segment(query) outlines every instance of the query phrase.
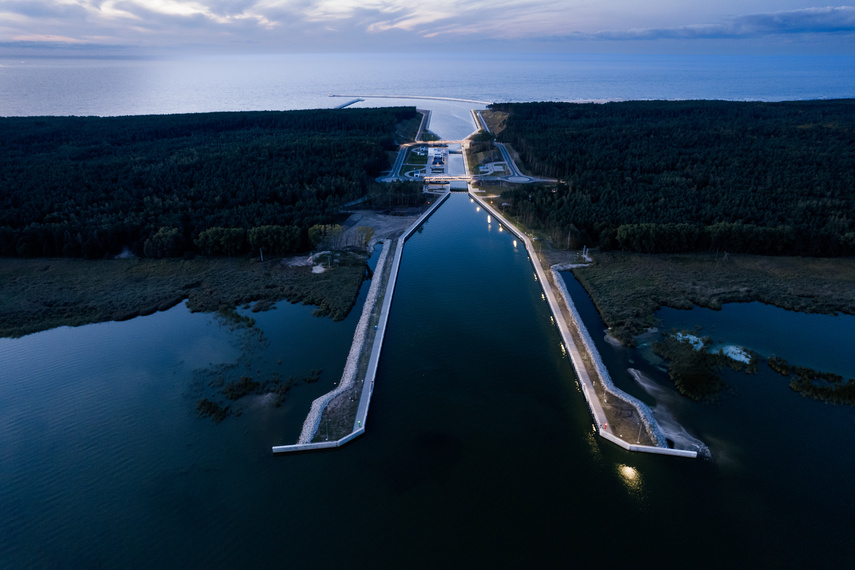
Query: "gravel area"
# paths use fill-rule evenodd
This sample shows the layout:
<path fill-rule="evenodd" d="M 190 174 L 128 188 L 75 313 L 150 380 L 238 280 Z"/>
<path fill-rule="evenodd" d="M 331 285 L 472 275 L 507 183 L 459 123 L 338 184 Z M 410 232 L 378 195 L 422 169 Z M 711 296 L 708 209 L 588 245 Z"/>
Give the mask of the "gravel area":
<path fill-rule="evenodd" d="M 571 323 L 576 329 L 588 354 L 606 392 L 615 398 L 635 408 L 641 421 L 657 446 L 661 447 L 665 446 L 666 439 L 648 406 L 639 400 L 616 387 L 613 382 L 591 337 L 581 319 L 563 280 L 558 272 L 558 268 L 554 265 L 551 269 L 554 282 L 560 292 L 571 317 Z"/>
<path fill-rule="evenodd" d="M 310 411 L 305 421 L 298 442 L 300 444 L 310 443 L 318 429 L 324 409 L 335 398 L 346 391 L 351 389 L 357 377 L 359 358 L 366 341 L 370 317 L 379 298 L 381 278 L 373 279 L 358 323 L 354 334 L 353 341 L 341 379 L 337 388 L 313 401 Z M 374 273 L 378 277 L 382 276 L 391 246 L 390 241 L 385 241 L 384 246 Z"/>

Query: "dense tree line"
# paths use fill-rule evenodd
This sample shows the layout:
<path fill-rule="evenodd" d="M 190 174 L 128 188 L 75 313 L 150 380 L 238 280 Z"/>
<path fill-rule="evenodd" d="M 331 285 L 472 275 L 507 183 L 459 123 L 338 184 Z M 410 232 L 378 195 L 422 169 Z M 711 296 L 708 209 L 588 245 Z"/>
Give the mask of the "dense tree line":
<path fill-rule="evenodd" d="M 373 179 L 389 164 L 388 151 L 396 148 L 394 134 L 397 123 L 417 115 L 413 107 L 396 108 L 224 113 L 99 118 L 95 117 L 32 117 L 0 118 L 0 256 L 63 256 L 97 258 L 121 252 L 126 247 L 138 255 L 173 256 L 198 251 L 232 256 L 260 246 L 282 253 L 307 246 L 310 226 L 335 222 L 342 205 L 362 196 L 382 194 Z"/>
<path fill-rule="evenodd" d="M 510 113 L 499 140 L 513 144 L 527 166 L 537 174 L 560 179 L 559 185 L 516 189 L 504 194 L 513 205 L 511 211 L 531 225 L 549 230 L 555 242 L 571 246 L 592 245 L 637 252 L 665 252 L 715 250 L 754 253 L 836 256 L 855 253 L 855 100 L 752 103 L 715 101 L 631 102 L 600 104 L 541 103 L 492 105 L 493 109 Z"/>

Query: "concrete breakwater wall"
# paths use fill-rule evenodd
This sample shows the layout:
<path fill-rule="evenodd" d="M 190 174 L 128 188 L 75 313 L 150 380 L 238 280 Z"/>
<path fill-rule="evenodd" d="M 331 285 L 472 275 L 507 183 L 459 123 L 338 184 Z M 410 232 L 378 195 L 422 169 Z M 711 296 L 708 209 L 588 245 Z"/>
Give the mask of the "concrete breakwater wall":
<path fill-rule="evenodd" d="M 309 443 L 316 433 L 324 408 L 337 395 L 343 391 L 341 385 L 335 390 L 315 400 L 304 424 L 298 444 L 292 445 L 272 446 L 273 453 L 286 453 L 338 447 L 364 433 L 375 378 L 398 273 L 402 257 L 405 242 L 436 210 L 448 197 L 448 192 L 435 201 L 427 211 L 421 216 L 398 238 L 374 338 L 369 361 L 352 432 L 334 442 Z M 375 306 L 385 264 L 391 244 L 385 245 L 374 274 L 379 277 L 372 282 L 354 338 L 342 378 L 343 385 L 349 372 L 353 371 L 352 385 L 355 380 L 359 356 L 363 349 L 369 333 L 368 320 Z M 373 297 L 374 303 L 369 310 L 368 303 Z M 351 369 L 351 356 L 355 357 Z M 379 288 L 371 292 L 375 285 Z"/>
<path fill-rule="evenodd" d="M 298 444 L 310 443 L 315 435 L 320 424 L 323 412 L 330 401 L 343 392 L 350 389 L 356 380 L 359 358 L 366 343 L 368 323 L 378 299 L 381 279 L 373 279 L 363 306 L 363 310 L 355 330 L 351 347 L 339 385 L 336 389 L 314 400 L 298 440 Z M 382 276 L 391 244 L 384 243 L 383 250 L 377 263 L 375 275 Z"/>
<path fill-rule="evenodd" d="M 378 366 L 390 310 L 396 286 L 398 274 L 403 255 L 405 243 L 448 197 L 450 193 L 445 193 L 436 200 L 427 211 L 414 222 L 398 239 L 396 246 L 393 262 L 386 287 L 386 291 L 380 313 L 377 328 L 362 390 L 353 429 L 355 433 L 360 430 L 364 431 Z"/>
<path fill-rule="evenodd" d="M 553 277 L 559 285 L 572 318 L 574 328 L 579 331 L 583 346 L 578 348 L 573 339 L 566 321 L 536 253 L 531 240 L 506 220 L 496 209 L 474 193 L 470 192 L 471 196 L 498 220 L 507 229 L 525 243 L 529 256 L 556 322 L 559 331 L 577 374 L 583 393 L 596 425 L 600 436 L 630 451 L 696 458 L 698 452 L 692 451 L 671 449 L 664 446 L 666 441 L 661 429 L 646 404 L 615 387 L 598 353 L 567 292 L 562 279 L 553 272 Z M 632 445 L 613 434 L 608 426 L 606 416 L 580 353 L 580 348 L 586 350 L 595 366 L 597 373 L 601 375 L 602 382 L 607 391 L 636 409 L 639 416 L 658 446 Z"/>
<path fill-rule="evenodd" d="M 551 269 L 554 280 L 561 294 L 586 350 L 591 357 L 592 362 L 599 376 L 603 386 L 608 393 L 632 406 L 638 411 L 640 419 L 657 445 L 661 447 L 666 445 L 666 439 L 664 434 L 653 416 L 649 406 L 615 386 L 605 365 L 587 329 L 584 325 L 563 279 L 554 265 Z"/>

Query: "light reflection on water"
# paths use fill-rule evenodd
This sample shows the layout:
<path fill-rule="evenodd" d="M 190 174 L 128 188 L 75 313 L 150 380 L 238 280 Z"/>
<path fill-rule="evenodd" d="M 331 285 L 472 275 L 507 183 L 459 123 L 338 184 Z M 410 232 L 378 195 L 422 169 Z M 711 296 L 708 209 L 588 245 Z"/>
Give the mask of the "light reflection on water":
<path fill-rule="evenodd" d="M 617 473 L 627 492 L 630 497 L 639 502 L 643 502 L 645 493 L 644 484 L 644 480 L 639 469 L 622 463 L 616 465 Z"/>

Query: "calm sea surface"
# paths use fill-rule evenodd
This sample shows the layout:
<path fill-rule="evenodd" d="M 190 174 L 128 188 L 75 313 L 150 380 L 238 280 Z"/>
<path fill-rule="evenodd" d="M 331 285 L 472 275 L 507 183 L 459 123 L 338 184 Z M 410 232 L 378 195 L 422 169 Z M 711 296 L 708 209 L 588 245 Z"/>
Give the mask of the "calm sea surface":
<path fill-rule="evenodd" d="M 440 96 L 491 102 L 496 101 L 666 99 L 787 100 L 855 97 L 855 56 L 614 56 L 538 54 L 471 56 L 426 54 L 291 55 L 263 57 L 205 58 L 177 61 L 38 59 L 0 60 L 0 115 L 127 115 L 249 110 L 272 110 L 333 107 L 348 100 L 328 98 L 327 94 Z"/>
<path fill-rule="evenodd" d="M 730 390 L 715 404 L 697 404 L 677 395 L 650 354 L 605 344 L 599 315 L 571 277 L 567 283 L 617 383 L 655 406 L 656 415 L 710 446 L 713 458 L 699 461 L 628 454 L 594 436 L 589 414 L 524 250 L 465 195 L 455 194 L 407 243 L 365 436 L 334 452 L 272 457 L 270 446 L 294 441 L 311 399 L 332 388 L 341 371 L 359 310 L 340 323 L 310 316 L 313 308 L 283 304 L 268 313 L 251 313 L 257 326 L 241 327 L 211 315 L 190 314 L 183 306 L 132 321 L 51 330 L 19 339 L 0 339 L 0 568 L 188 567 L 399 568 L 478 567 L 627 567 L 633 564 L 702 567 L 843 567 L 855 557 L 851 443 L 855 412 L 801 398 L 765 367 L 753 376 L 726 372 Z M 353 57 L 297 56 L 266 59 L 192 62 L 0 61 L 0 115 L 104 115 L 324 107 L 348 100 L 326 98 L 326 93 L 446 96 L 478 100 L 683 98 L 788 99 L 853 96 L 853 58 L 705 58 L 533 57 L 436 60 L 426 56 Z M 324 369 L 319 383 L 295 386 L 281 409 L 259 396 L 239 401 L 236 415 L 218 424 L 195 417 L 195 401 L 212 394 L 219 375 L 302 376 L 315 367 Z M 449 139 L 472 128 L 468 104 L 418 100 L 412 104 L 437 110 L 432 129 Z M 717 323 L 713 336 L 725 341 L 736 325 Z M 641 370 L 647 379 L 639 384 L 625 373 L 628 366 Z"/>

